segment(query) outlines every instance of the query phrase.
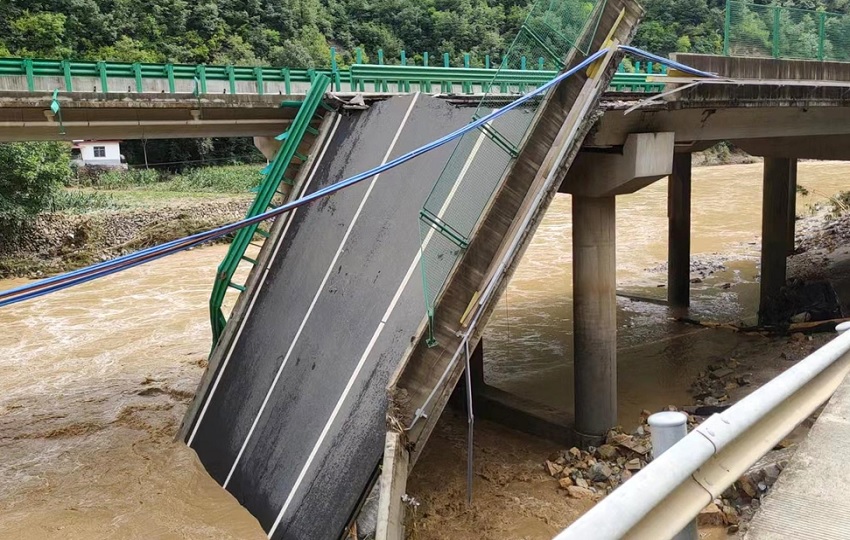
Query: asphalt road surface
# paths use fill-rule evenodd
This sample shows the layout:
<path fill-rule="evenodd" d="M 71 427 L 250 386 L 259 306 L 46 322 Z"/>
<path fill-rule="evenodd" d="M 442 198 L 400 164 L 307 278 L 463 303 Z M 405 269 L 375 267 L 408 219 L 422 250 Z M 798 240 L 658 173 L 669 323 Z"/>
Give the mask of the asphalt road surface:
<path fill-rule="evenodd" d="M 256 516 L 271 538 L 280 539 L 337 539 L 350 519 L 381 458 L 385 436 L 386 384 L 426 315 L 419 258 L 420 235 L 418 214 L 454 147 L 449 144 L 383 174 L 297 210 L 238 335 L 203 400 L 187 440 L 211 475 Z M 341 118 L 306 190 L 310 192 L 370 168 L 427 143 L 469 122 L 472 111 L 422 94 L 392 98 Z"/>

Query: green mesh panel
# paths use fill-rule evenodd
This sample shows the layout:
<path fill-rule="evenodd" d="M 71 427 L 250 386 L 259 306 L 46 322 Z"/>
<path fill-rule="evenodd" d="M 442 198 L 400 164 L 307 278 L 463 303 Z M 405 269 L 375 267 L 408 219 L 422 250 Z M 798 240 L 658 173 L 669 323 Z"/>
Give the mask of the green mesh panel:
<path fill-rule="evenodd" d="M 463 136 L 459 141 L 420 212 L 421 262 L 426 305 L 429 317 L 433 319 L 435 303 L 467 245 L 480 218 L 523 144 L 543 97 L 533 100 L 486 125 Z M 533 7 L 504 58 L 489 88 L 503 91 L 506 87 L 519 94 L 535 89 L 525 84 L 506 83 L 507 69 L 534 69 L 545 71 L 560 71 L 568 54 L 573 48 L 587 54 L 596 25 L 601 15 L 603 0 L 539 0 Z M 485 94 L 474 113 L 473 119 L 481 118 L 506 103 L 504 95 Z"/>
<path fill-rule="evenodd" d="M 850 61 L 850 15 L 775 6 L 728 1 L 725 28 L 726 51 L 727 55 L 839 61 Z"/>

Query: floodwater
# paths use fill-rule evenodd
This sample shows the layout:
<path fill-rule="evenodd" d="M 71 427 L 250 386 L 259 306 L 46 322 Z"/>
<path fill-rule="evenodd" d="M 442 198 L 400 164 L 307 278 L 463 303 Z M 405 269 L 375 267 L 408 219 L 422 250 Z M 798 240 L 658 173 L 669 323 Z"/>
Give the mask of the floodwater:
<path fill-rule="evenodd" d="M 0 538 L 61 538 L 71 540 L 101 538 L 264 538 L 258 523 L 206 475 L 192 451 L 171 441 L 203 370 L 210 342 L 207 301 L 216 267 L 227 247 L 215 246 L 183 253 L 98 281 L 0 311 Z M 564 408 L 570 407 L 571 302 L 569 197 L 558 197 L 494 315 L 484 342 L 489 383 Z M 722 321 L 744 319 L 755 313 L 757 238 L 760 220 L 761 165 L 738 165 L 694 170 L 693 251 L 698 255 L 723 254 L 726 269 L 693 286 L 694 317 Z M 686 392 L 692 374 L 714 355 L 723 357 L 749 337 L 708 331 L 670 322 L 665 306 L 621 299 L 619 317 L 621 415 L 626 424 L 642 409 L 689 401 Z M 665 272 L 651 271 L 666 259 L 666 185 L 663 181 L 618 201 L 618 260 L 620 289 L 634 295 L 664 298 Z M 801 163 L 798 181 L 819 194 L 840 191 L 850 171 L 850 163 Z M 798 214 L 820 194 L 798 202 Z M 24 281 L 0 281 L 0 291 Z"/>
<path fill-rule="evenodd" d="M 569 195 L 557 195 L 492 317 L 484 337 L 486 382 L 506 390 L 562 410 L 572 410 L 572 327 L 571 216 Z M 691 251 L 694 259 L 723 263 L 724 269 L 691 286 L 691 318 L 722 322 L 740 321 L 755 322 L 758 298 L 758 264 L 760 245 L 762 164 L 694 168 L 693 174 Z M 666 306 L 618 297 L 618 361 L 620 421 L 625 427 L 636 423 L 640 410 L 690 402 L 687 389 L 694 375 L 713 359 L 738 354 L 758 345 L 758 339 L 729 332 L 716 332 L 672 322 Z M 661 266 L 667 257 L 667 183 L 666 178 L 636 193 L 617 198 L 617 243 L 618 291 L 629 295 L 664 300 L 666 296 L 666 269 Z M 805 214 L 808 206 L 849 188 L 850 162 L 800 162 L 797 181 L 812 193 L 797 199 L 797 216 Z"/>

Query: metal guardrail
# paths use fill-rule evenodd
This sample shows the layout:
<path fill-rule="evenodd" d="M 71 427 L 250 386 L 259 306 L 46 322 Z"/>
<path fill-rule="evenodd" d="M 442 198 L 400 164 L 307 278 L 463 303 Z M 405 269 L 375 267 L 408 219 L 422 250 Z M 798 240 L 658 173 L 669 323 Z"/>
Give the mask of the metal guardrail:
<path fill-rule="evenodd" d="M 464 56 L 464 67 L 451 67 L 447 53 L 443 59 L 443 66 L 430 66 L 427 52 L 423 56 L 423 65 L 410 65 L 403 51 L 400 65 L 384 64 L 383 54 L 379 54 L 379 64 L 355 63 L 347 69 L 340 68 L 332 51 L 330 69 L 294 69 L 283 67 L 135 63 L 17 58 L 0 58 L 0 77 L 21 77 L 28 91 L 88 91 L 93 88 L 98 92 L 142 92 L 253 94 L 304 94 L 318 75 L 329 77 L 334 91 L 362 91 L 388 92 L 392 91 L 409 92 L 412 84 L 417 84 L 420 91 L 431 92 L 436 88 L 442 93 L 456 92 L 458 85 L 464 94 L 486 93 L 495 76 L 500 93 L 522 93 L 528 88 L 538 87 L 556 76 L 557 70 L 543 69 L 542 57 L 532 67 L 525 57 L 520 58 L 517 69 L 496 69 L 486 57 L 485 67 L 471 67 L 468 54 Z M 636 62 L 628 73 L 625 63 L 621 65 L 612 83 L 612 89 L 619 91 L 646 92 L 660 91 L 664 85 L 648 80 L 652 76 L 663 76 L 667 70 L 650 62 Z"/>
<path fill-rule="evenodd" d="M 282 185 L 292 185 L 293 181 L 285 176 L 286 171 L 293 165 L 293 158 L 298 158 L 301 165 L 307 161 L 307 156 L 298 153 L 298 148 L 304 137 L 308 132 L 318 137 L 319 132 L 310 125 L 314 118 L 331 80 L 323 75 L 318 75 L 292 123 L 286 132 L 277 137 L 282 143 L 274 159 L 263 172 L 265 176 L 258 189 L 257 197 L 245 217 L 253 217 L 270 210 L 275 195 L 288 196 L 288 190 L 281 190 Z M 246 256 L 246 251 L 256 233 L 266 239 L 270 234 L 255 224 L 238 230 L 223 261 L 218 267 L 209 304 L 214 347 L 224 330 L 227 320 L 222 310 L 223 299 L 229 287 L 243 293 L 246 288 L 244 284 L 239 284 L 232 281 L 238 267 L 244 261 L 256 267 L 257 260 Z"/>
<path fill-rule="evenodd" d="M 679 442 L 654 459 L 648 466 L 609 495 L 568 528 L 556 536 L 556 540 L 617 539 L 622 538 L 656 540 L 673 537 L 763 455 L 769 451 L 796 426 L 829 399 L 850 371 L 850 332 L 844 332 L 836 338 L 722 413 L 713 415 Z"/>

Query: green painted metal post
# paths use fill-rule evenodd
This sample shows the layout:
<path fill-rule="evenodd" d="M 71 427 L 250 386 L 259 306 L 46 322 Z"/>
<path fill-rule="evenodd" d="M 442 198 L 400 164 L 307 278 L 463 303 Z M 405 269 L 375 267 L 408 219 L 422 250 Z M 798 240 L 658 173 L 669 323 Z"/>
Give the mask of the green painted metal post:
<path fill-rule="evenodd" d="M 174 71 L 174 67 L 172 63 L 166 63 L 166 71 L 170 93 L 175 93 L 176 89 Z"/>
<path fill-rule="evenodd" d="M 285 91 L 287 95 L 292 95 L 291 86 L 291 73 L 289 68 L 282 68 L 282 74 L 284 78 Z"/>
<path fill-rule="evenodd" d="M 426 78 L 423 82 L 424 84 L 424 92 L 429 93 L 432 91 L 431 80 Z M 429 53 L 424 51 L 423 56 L 423 66 L 427 68 L 429 65 Z"/>
<path fill-rule="evenodd" d="M 544 68 L 545 62 L 545 58 L 543 57 L 539 57 L 538 60 L 538 70 L 541 70 L 541 72 Z"/>
<path fill-rule="evenodd" d="M 97 69 L 100 77 L 101 87 L 101 92 L 106 93 L 108 92 L 108 82 L 107 75 L 106 62 L 100 60 L 97 64 Z"/>
<path fill-rule="evenodd" d="M 253 71 L 256 83 L 256 87 L 258 95 L 264 95 L 264 83 L 262 69 L 261 67 L 255 67 Z"/>
<path fill-rule="evenodd" d="M 376 81 L 376 91 L 388 92 L 388 86 L 385 80 Z M 384 65 L 384 53 L 382 49 L 378 49 L 378 65 Z"/>
<path fill-rule="evenodd" d="M 330 47 L 330 53 L 331 67 L 334 87 L 336 91 L 341 91 L 341 80 L 339 72 L 339 67 L 336 58 L 336 52 L 335 47 Z"/>
<path fill-rule="evenodd" d="M 409 81 L 399 79 L 398 86 L 398 92 L 409 92 Z M 400 50 L 400 60 L 401 66 L 406 66 L 407 62 L 406 54 L 405 50 Z"/>
<path fill-rule="evenodd" d="M 198 89 L 200 94 L 206 94 L 207 92 L 206 65 L 200 63 L 196 68 L 196 74 L 199 80 L 199 84 L 200 88 Z"/>
<path fill-rule="evenodd" d="M 472 94 L 472 84 L 465 80 L 462 84 L 463 92 L 468 94 Z M 463 56 L 464 68 L 466 69 L 470 69 L 470 54 L 465 52 Z"/>
<path fill-rule="evenodd" d="M 363 64 L 363 52 L 361 48 L 355 48 L 355 56 L 356 60 L 355 61 L 357 65 Z M 358 90 L 358 85 L 361 92 L 365 91 L 365 81 L 361 80 L 359 81 L 359 85 L 355 82 L 354 78 L 352 76 L 352 90 Z"/>
<path fill-rule="evenodd" d="M 773 6 L 773 25 L 772 48 L 772 56 L 775 58 L 780 58 L 780 6 Z"/>
<path fill-rule="evenodd" d="M 231 95 L 237 95 L 237 89 L 234 66 L 228 63 L 225 67 L 225 71 L 227 75 L 228 79 L 229 91 Z"/>
<path fill-rule="evenodd" d="M 73 85 L 70 65 L 70 61 L 66 60 L 62 60 L 62 66 L 64 78 L 65 83 L 66 91 L 71 92 L 73 91 Z"/>
<path fill-rule="evenodd" d="M 34 76 L 33 63 L 32 59 L 23 59 L 23 66 L 25 71 L 28 91 L 35 91 L 35 83 Z"/>
<path fill-rule="evenodd" d="M 730 56 L 730 43 L 731 21 L 731 0 L 726 0 L 725 18 L 724 25 L 724 31 L 723 54 L 725 56 Z"/>
<path fill-rule="evenodd" d="M 451 82 L 447 81 L 443 81 L 441 84 L 441 91 L 444 93 L 448 93 L 452 91 Z M 450 67 L 449 53 L 443 53 L 443 64 L 446 68 Z"/>
<path fill-rule="evenodd" d="M 488 54 L 489 55 L 485 55 L 485 69 L 491 69 L 491 64 L 490 55 Z"/>
<path fill-rule="evenodd" d="M 823 61 L 825 57 L 825 24 L 826 12 L 819 12 L 819 22 L 818 20 L 819 27 L 818 50 L 818 60 Z"/>
<path fill-rule="evenodd" d="M 136 88 L 137 93 L 143 93 L 143 85 L 141 69 L 141 65 L 139 62 L 135 62 L 132 66 L 133 71 L 135 80 Z"/>
<path fill-rule="evenodd" d="M 524 72 L 527 68 L 527 59 L 524 55 L 520 59 L 520 69 Z M 519 91 L 524 93 L 526 89 L 526 85 L 524 81 L 519 84 Z"/>

